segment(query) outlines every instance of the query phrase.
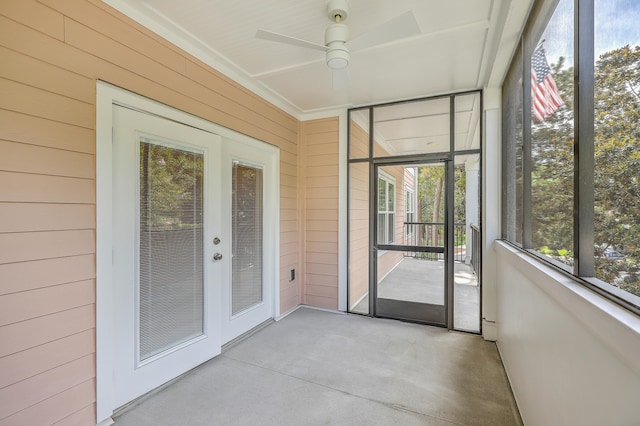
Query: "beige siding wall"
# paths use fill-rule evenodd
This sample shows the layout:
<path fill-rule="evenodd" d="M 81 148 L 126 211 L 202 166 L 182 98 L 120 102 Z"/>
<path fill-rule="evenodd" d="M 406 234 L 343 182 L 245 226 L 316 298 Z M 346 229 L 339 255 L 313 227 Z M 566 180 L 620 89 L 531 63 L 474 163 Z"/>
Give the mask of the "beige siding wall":
<path fill-rule="evenodd" d="M 369 278 L 368 274 L 370 245 L 369 238 L 369 163 L 350 163 L 350 178 L 349 247 L 349 309 L 353 308 L 369 290 Z M 413 176 L 400 166 L 387 166 L 380 169 L 395 180 L 395 192 L 394 196 L 395 216 L 395 244 L 401 245 L 405 243 L 404 223 L 406 214 L 405 203 L 405 186 L 414 187 Z M 363 128 L 354 121 L 350 122 L 350 150 L 352 158 L 368 158 L 369 134 Z M 403 260 L 403 251 L 387 251 L 381 253 L 377 259 L 377 276 L 379 282 Z M 380 147 L 377 155 L 388 155 Z"/>
<path fill-rule="evenodd" d="M 404 234 L 403 229 L 405 213 L 404 204 L 404 168 L 400 166 L 388 166 L 378 169 L 383 171 L 395 179 L 394 205 L 395 207 L 394 223 L 395 233 L 395 240 L 394 244 L 404 244 Z M 403 252 L 399 251 L 387 251 L 378 257 L 377 276 L 379 282 L 403 260 Z"/>
<path fill-rule="evenodd" d="M 349 165 L 349 247 L 349 309 L 353 308 L 369 292 L 369 162 L 353 164 Z M 353 158 L 368 158 L 369 137 L 368 133 L 352 120 L 350 124 L 350 151 Z"/>
<path fill-rule="evenodd" d="M 397 216 L 396 241 L 400 244 L 410 244 L 406 237 L 406 229 L 404 225 L 406 220 L 407 212 L 407 202 L 406 195 L 407 189 L 411 189 L 415 191 L 415 187 L 414 176 L 409 172 L 410 168 L 403 168 L 402 177 L 398 188 L 397 201 Z"/>
<path fill-rule="evenodd" d="M 270 143 L 281 148 L 281 271 L 299 267 L 298 170 L 298 138 L 300 122 L 97 0 L 3 0 L 0 4 L 0 402 L 0 425 L 91 424 L 95 422 L 95 101 L 97 78 Z M 335 227 L 332 220 L 315 215 L 329 204 L 337 206 L 337 199 L 323 199 L 309 217 L 311 227 L 326 223 L 332 236 L 328 242 L 324 230 L 308 229 L 312 244 L 328 243 L 324 250 L 333 251 Z M 283 312 L 298 304 L 301 292 L 282 275 L 280 301 Z M 333 271 L 336 262 L 318 245 L 310 258 L 309 269 L 311 279 L 324 274 L 313 272 L 318 265 L 326 265 Z M 330 280 L 310 287 L 310 303 L 317 296 L 324 306 L 333 304 L 336 290 L 322 293 L 334 283 Z M 322 170 L 322 155 L 310 156 L 312 165 L 308 175 L 318 178 L 337 176 L 337 163 L 326 165 L 334 174 Z M 309 196 L 323 197 L 322 190 L 309 189 Z"/>
<path fill-rule="evenodd" d="M 350 220 L 349 227 L 350 231 L 349 252 L 349 295 L 350 309 L 356 305 L 369 290 L 369 250 L 370 246 L 369 237 L 369 163 L 350 163 L 350 210 L 349 214 Z M 404 197 L 405 175 L 404 168 L 397 166 L 387 166 L 380 169 L 395 179 L 395 192 L 394 196 L 395 216 L 395 244 L 404 244 L 404 235 L 405 201 Z M 350 124 L 350 151 L 353 158 L 367 158 L 369 149 L 369 134 L 353 120 Z M 403 252 L 395 251 L 387 251 L 380 254 L 377 259 L 377 277 L 380 282 L 403 258 Z M 380 151 L 378 155 L 386 155 L 385 151 Z"/>
<path fill-rule="evenodd" d="M 304 122 L 301 123 L 301 174 L 303 185 L 304 214 L 302 235 L 304 248 L 303 275 L 303 303 L 333 309 L 338 309 L 338 161 L 338 130 L 339 124 L 338 117 Z"/>

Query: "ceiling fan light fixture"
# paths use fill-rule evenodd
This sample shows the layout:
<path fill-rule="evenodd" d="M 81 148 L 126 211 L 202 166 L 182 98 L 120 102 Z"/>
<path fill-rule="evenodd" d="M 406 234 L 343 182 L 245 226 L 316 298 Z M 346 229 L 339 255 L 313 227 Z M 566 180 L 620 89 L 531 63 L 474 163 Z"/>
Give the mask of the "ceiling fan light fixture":
<path fill-rule="evenodd" d="M 345 24 L 335 23 L 327 27 L 325 34 L 325 44 L 328 48 L 326 55 L 326 65 L 333 70 L 346 68 L 349 64 L 350 54 L 348 49 L 345 44 L 349 38 L 349 29 Z"/>
<path fill-rule="evenodd" d="M 338 44 L 340 45 L 330 47 L 326 54 L 326 63 L 328 67 L 335 70 L 338 69 L 342 69 L 347 67 L 349 63 L 350 55 L 348 49 L 342 44 Z"/>

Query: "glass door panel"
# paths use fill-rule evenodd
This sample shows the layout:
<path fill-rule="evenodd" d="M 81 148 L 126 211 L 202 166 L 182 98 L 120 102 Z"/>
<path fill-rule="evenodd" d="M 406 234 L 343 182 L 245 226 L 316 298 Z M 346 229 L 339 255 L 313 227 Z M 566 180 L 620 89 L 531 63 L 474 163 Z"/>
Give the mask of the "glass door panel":
<path fill-rule="evenodd" d="M 481 146 L 481 133 L 480 129 L 481 125 L 480 116 L 481 116 L 480 93 L 476 92 L 466 95 L 460 95 L 455 97 L 455 150 L 460 151 L 479 150 Z"/>
<path fill-rule="evenodd" d="M 349 147 L 349 159 L 365 159 L 369 157 L 369 143 L 370 111 L 367 107 L 366 109 L 356 110 L 352 110 L 349 115 L 350 118 L 349 123 L 350 142 Z"/>
<path fill-rule="evenodd" d="M 204 334 L 203 219 L 203 154 L 161 145 L 147 138 L 142 138 L 140 145 L 139 270 L 139 360 L 143 361 L 166 350 Z"/>
<path fill-rule="evenodd" d="M 371 247 L 369 233 L 370 220 L 369 215 L 370 208 L 369 187 L 369 162 L 351 163 L 349 167 L 349 215 L 350 219 L 349 226 L 349 273 L 348 277 L 349 283 L 348 304 L 349 312 L 361 314 L 370 314 L 369 283 L 370 260 L 369 255 Z"/>
<path fill-rule="evenodd" d="M 263 169 L 241 164 L 235 160 L 232 169 L 232 293 L 232 315 L 236 315 L 262 302 L 263 298 L 263 270 L 262 266 L 263 254 L 263 193 Z"/>
<path fill-rule="evenodd" d="M 382 157 L 390 157 L 403 155 L 418 155 L 442 152 L 448 152 L 450 148 L 450 97 L 443 97 L 377 107 L 374 111 L 374 125 L 375 135 L 373 147 L 373 156 L 377 158 Z"/>
<path fill-rule="evenodd" d="M 445 215 L 446 173 L 447 165 L 441 161 L 432 163 L 380 165 L 376 167 L 376 240 L 374 246 L 376 266 L 376 315 L 442 325 L 446 325 L 446 292 L 445 243 L 448 230 Z"/>
<path fill-rule="evenodd" d="M 453 303 L 453 329 L 478 333 L 480 330 L 480 267 L 481 263 L 480 216 L 480 154 L 468 154 L 455 156 L 454 226 L 453 253 L 454 272 Z"/>

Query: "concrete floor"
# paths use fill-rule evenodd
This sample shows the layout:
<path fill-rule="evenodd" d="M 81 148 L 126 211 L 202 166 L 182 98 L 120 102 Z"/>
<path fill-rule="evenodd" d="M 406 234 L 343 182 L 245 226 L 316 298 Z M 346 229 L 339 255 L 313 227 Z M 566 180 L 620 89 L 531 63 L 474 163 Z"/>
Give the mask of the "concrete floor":
<path fill-rule="evenodd" d="M 378 284 L 378 296 L 383 298 L 441 305 L 444 303 L 444 262 L 424 260 L 406 257 Z M 454 262 L 454 329 L 475 332 L 480 332 L 480 291 L 475 274 L 471 266 L 460 262 Z M 368 314 L 369 299 L 367 295 L 351 310 L 356 313 Z"/>
<path fill-rule="evenodd" d="M 421 325 L 301 308 L 282 320 L 270 325 L 137 404 L 116 418 L 116 426 L 175 425 L 509 425 L 522 424 L 495 344 L 476 336 Z"/>

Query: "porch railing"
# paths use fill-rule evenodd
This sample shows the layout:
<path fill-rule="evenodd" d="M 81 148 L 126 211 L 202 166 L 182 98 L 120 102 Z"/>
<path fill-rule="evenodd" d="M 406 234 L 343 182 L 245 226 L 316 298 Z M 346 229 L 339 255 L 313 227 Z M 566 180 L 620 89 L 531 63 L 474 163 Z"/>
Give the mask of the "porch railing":
<path fill-rule="evenodd" d="M 404 228 L 406 245 L 444 247 L 445 243 L 445 228 L 443 222 L 404 222 Z M 454 261 L 464 262 L 466 254 L 466 223 L 463 222 L 454 224 Z M 404 252 L 406 257 L 417 257 L 429 260 L 436 260 L 444 258 L 442 254 L 430 253 Z"/>
<path fill-rule="evenodd" d="M 481 276 L 481 240 L 480 229 L 475 225 L 470 225 L 471 231 L 471 264 L 475 273 L 478 284 L 480 284 Z"/>

